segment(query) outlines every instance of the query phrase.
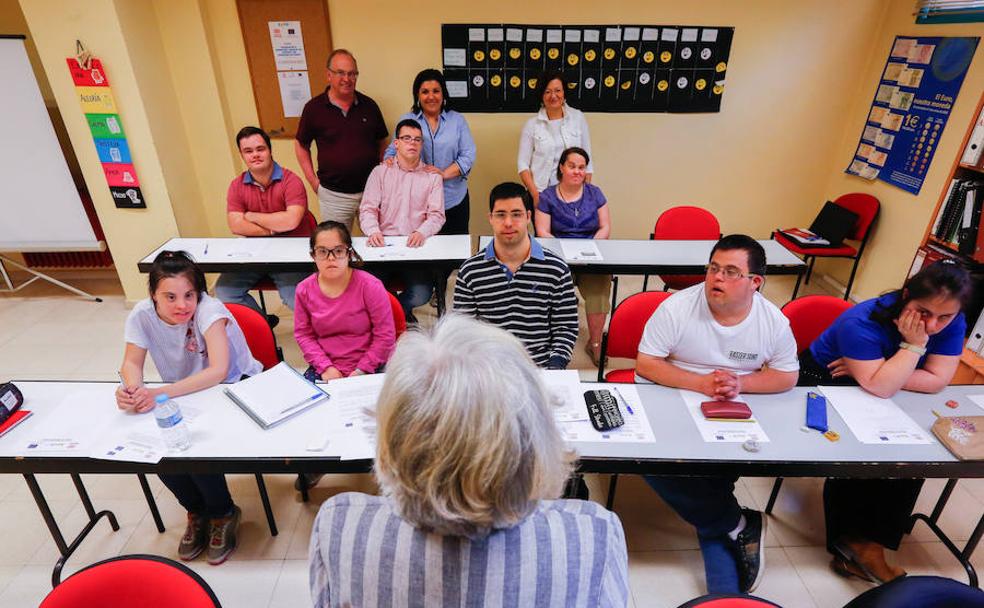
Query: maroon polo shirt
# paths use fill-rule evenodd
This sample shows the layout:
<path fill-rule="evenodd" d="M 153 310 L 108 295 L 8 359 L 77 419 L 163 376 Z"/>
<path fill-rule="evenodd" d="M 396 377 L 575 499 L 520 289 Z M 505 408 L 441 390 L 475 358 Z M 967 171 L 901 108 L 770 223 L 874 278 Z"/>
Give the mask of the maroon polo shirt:
<path fill-rule="evenodd" d="M 308 149 L 313 140 L 317 146 L 317 174 L 321 185 L 330 190 L 345 193 L 358 193 L 363 191 L 370 172 L 380 161 L 379 141 L 387 137 L 389 133 L 377 104 L 369 97 L 357 92 L 355 100 L 347 114 L 329 101 L 327 91 L 307 101 L 302 113 L 295 139 Z"/>
<path fill-rule="evenodd" d="M 248 212 L 269 213 L 285 211 L 288 206 L 298 205 L 307 208 L 307 191 L 303 181 L 294 173 L 275 163 L 270 185 L 265 187 L 256 182 L 248 170 L 232 181 L 227 192 L 227 212 Z M 294 230 L 277 235 L 280 236 L 305 237 L 310 236 L 312 229 L 305 217 Z"/>

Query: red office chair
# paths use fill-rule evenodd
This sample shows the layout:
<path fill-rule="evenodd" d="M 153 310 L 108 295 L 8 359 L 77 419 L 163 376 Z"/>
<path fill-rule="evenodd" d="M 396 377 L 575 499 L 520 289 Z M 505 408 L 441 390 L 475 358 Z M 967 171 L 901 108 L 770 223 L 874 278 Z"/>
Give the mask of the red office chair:
<path fill-rule="evenodd" d="M 263 293 L 265 291 L 276 291 L 277 287 L 271 276 L 265 276 L 252 288 L 259 293 L 260 307 L 265 317 L 268 314 Z M 312 234 L 318 223 L 312 212 L 307 209 L 305 215 L 300 225 L 304 227 L 307 234 Z"/>
<path fill-rule="evenodd" d="M 634 383 L 635 368 L 618 369 L 605 372 L 606 357 L 636 358 L 645 325 L 656 309 L 671 294 L 667 292 L 642 292 L 628 297 L 615 308 L 611 316 L 608 329 L 603 335 L 597 382 Z"/>
<path fill-rule="evenodd" d="M 603 334 L 597 381 L 615 383 L 635 383 L 635 368 L 611 370 L 606 374 L 604 370 L 608 356 L 636 359 L 638 355 L 638 346 L 641 340 L 646 323 L 661 303 L 672 294 L 666 292 L 643 292 L 629 296 L 613 310 L 607 331 Z M 612 473 L 606 506 L 610 511 L 613 507 L 618 475 Z"/>
<path fill-rule="evenodd" d="M 657 220 L 653 231 L 650 235 L 650 240 L 718 240 L 721 236 L 720 224 L 712 213 L 702 208 L 694 206 L 677 206 L 664 211 Z M 682 289 L 704 281 L 704 275 L 660 275 L 666 289 Z M 647 290 L 649 274 L 644 276 L 643 291 Z"/>
<path fill-rule="evenodd" d="M 853 259 L 852 271 L 845 290 L 844 299 L 848 299 L 852 288 L 859 262 L 871 234 L 871 230 L 878 216 L 880 208 L 879 200 L 872 195 L 861 193 L 848 193 L 837 198 L 834 203 L 855 213 L 858 219 L 853 229 L 846 238 L 860 243 L 857 248 L 846 244 L 839 247 L 827 248 L 815 248 L 803 247 L 783 235 L 778 231 L 773 232 L 772 237 L 793 253 L 801 256 L 808 265 L 805 283 L 808 284 L 817 257 Z M 802 273 L 797 279 L 792 298 L 796 298 L 803 277 Z"/>
<path fill-rule="evenodd" d="M 397 339 L 407 330 L 407 322 L 401 305 L 397 297 L 393 293 L 388 291 L 394 321 L 395 331 L 395 339 Z"/>
<path fill-rule="evenodd" d="M 677 608 L 783 608 L 779 605 L 760 598 L 749 595 L 715 594 L 711 594 L 699 597 L 682 604 Z"/>
<path fill-rule="evenodd" d="M 270 369 L 284 360 L 282 350 L 276 343 L 275 337 L 264 316 L 247 306 L 233 303 L 226 303 L 225 305 L 232 315 L 242 331 L 251 353 L 263 366 L 264 370 Z"/>
<path fill-rule="evenodd" d="M 797 345 L 797 354 L 803 353 L 843 312 L 852 307 L 852 303 L 846 300 L 826 295 L 810 295 L 793 300 L 784 305 L 781 310 L 788 319 Z M 778 477 L 775 481 L 765 511 L 766 515 L 771 513 L 783 482 L 783 477 Z"/>
<path fill-rule="evenodd" d="M 80 606 L 113 606 L 117 608 L 169 608 L 177 606 L 184 608 L 222 608 L 219 600 L 204 579 L 188 567 L 169 559 L 157 556 L 136 554 L 115 557 L 95 563 L 75 573 L 52 590 L 40 604 L 40 608 L 76 608 Z"/>

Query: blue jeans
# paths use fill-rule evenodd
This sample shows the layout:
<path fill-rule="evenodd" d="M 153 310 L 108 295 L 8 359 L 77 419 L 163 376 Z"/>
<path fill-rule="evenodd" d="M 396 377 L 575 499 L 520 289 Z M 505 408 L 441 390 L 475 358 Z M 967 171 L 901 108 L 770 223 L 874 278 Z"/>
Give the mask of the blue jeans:
<path fill-rule="evenodd" d="M 269 277 L 274 281 L 281 299 L 288 308 L 293 310 L 296 285 L 302 280 L 308 277 L 312 273 L 295 272 L 269 273 L 248 271 L 250 272 L 232 272 L 222 273 L 215 285 L 215 296 L 223 302 L 241 304 L 262 313 L 256 301 L 248 292 L 256 286 L 264 278 Z"/>
<path fill-rule="evenodd" d="M 193 514 L 213 519 L 228 515 L 233 509 L 233 502 L 223 474 L 158 474 L 159 478 L 174 495 L 185 510 Z"/>
<path fill-rule="evenodd" d="M 739 593 L 737 565 L 732 548 L 734 543 L 727 535 L 737 527 L 741 517 L 741 509 L 734 495 L 734 484 L 738 477 L 668 477 L 644 476 L 645 480 L 678 515 L 695 527 L 704 562 L 707 593 Z"/>

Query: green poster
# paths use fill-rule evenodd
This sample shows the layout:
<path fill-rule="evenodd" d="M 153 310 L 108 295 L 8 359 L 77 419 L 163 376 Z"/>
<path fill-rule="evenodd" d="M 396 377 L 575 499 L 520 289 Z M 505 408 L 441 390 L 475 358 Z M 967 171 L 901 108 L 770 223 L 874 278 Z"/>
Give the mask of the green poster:
<path fill-rule="evenodd" d="M 125 136 L 118 114 L 85 114 L 93 138 L 98 139 L 110 138 L 123 139 Z"/>

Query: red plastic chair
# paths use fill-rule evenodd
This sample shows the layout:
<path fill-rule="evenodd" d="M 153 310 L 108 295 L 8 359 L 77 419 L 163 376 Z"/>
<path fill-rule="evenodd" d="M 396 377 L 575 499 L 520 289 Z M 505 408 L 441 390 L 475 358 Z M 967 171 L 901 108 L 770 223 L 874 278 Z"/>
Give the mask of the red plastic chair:
<path fill-rule="evenodd" d="M 260 307 L 264 315 L 268 315 L 265 303 L 265 299 L 263 293 L 265 291 L 276 291 L 277 288 L 275 283 L 271 277 L 265 275 L 252 289 L 258 291 L 260 302 Z M 312 212 L 308 208 L 300 225 L 306 229 L 307 234 L 310 235 L 318 225 L 318 223 Z"/>
<path fill-rule="evenodd" d="M 82 606 L 112 606 L 116 608 L 171 608 L 177 606 L 184 608 L 222 608 L 218 598 L 203 578 L 187 567 L 170 559 L 152 555 L 137 554 L 115 557 L 95 563 L 75 573 L 52 590 L 40 604 L 40 608 L 76 608 Z"/>
<path fill-rule="evenodd" d="M 387 292 L 389 296 L 394 321 L 395 331 L 395 339 L 397 339 L 407 330 L 407 324 L 404 312 L 398 298 L 391 292 Z"/>
<path fill-rule="evenodd" d="M 851 302 L 843 299 L 825 295 L 810 295 L 793 300 L 784 305 L 781 310 L 788 319 L 797 345 L 797 354 L 802 353 L 844 312 L 853 306 Z M 765 510 L 766 514 L 771 514 L 783 481 L 783 477 L 778 477 L 775 481 Z"/>
<path fill-rule="evenodd" d="M 688 601 L 677 608 L 783 608 L 779 605 L 767 600 L 749 595 L 710 594 Z"/>
<path fill-rule="evenodd" d="M 650 236 L 650 240 L 717 240 L 722 236 L 718 220 L 711 212 L 697 206 L 677 206 L 664 211 L 659 217 Z M 682 289 L 704 281 L 704 275 L 660 275 L 666 289 Z M 649 274 L 644 276 L 643 291 L 647 290 Z"/>
<path fill-rule="evenodd" d="M 778 231 L 773 232 L 772 237 L 793 253 L 801 256 L 808 265 L 805 282 L 809 283 L 815 262 L 817 257 L 852 259 L 853 263 L 851 272 L 845 291 L 844 300 L 848 299 L 854 282 L 860 259 L 869 239 L 880 209 L 879 200 L 874 196 L 863 193 L 848 193 L 837 198 L 834 203 L 855 213 L 858 217 L 856 224 L 846 238 L 858 242 L 857 248 L 847 244 L 833 248 L 809 248 L 801 246 Z M 797 279 L 792 298 L 795 299 L 803 279 L 802 273 Z"/>
<path fill-rule="evenodd" d="M 635 368 L 611 370 L 606 375 L 604 371 L 608 356 L 636 359 L 638 355 L 638 348 L 646 324 L 658 306 L 672 294 L 660 291 L 658 292 L 643 292 L 632 295 L 625 299 L 613 310 L 608 329 L 603 335 L 597 381 L 615 383 L 635 383 Z M 613 507 L 618 474 L 611 475 L 606 506 L 610 511 Z"/>
<path fill-rule="evenodd" d="M 283 360 L 282 350 L 277 346 L 274 334 L 264 316 L 256 311 L 244 305 L 231 303 L 224 303 L 243 332 L 246 341 L 252 355 L 263 365 L 264 370 L 270 369 Z"/>
<path fill-rule="evenodd" d="M 608 329 L 603 335 L 597 382 L 634 383 L 635 368 L 618 369 L 605 372 L 606 357 L 636 358 L 645 325 L 656 309 L 671 294 L 667 292 L 642 292 L 628 297 L 619 304 L 612 313 Z"/>

